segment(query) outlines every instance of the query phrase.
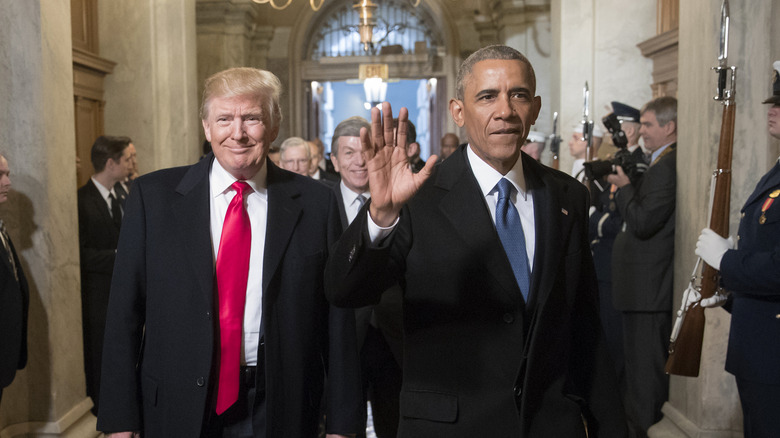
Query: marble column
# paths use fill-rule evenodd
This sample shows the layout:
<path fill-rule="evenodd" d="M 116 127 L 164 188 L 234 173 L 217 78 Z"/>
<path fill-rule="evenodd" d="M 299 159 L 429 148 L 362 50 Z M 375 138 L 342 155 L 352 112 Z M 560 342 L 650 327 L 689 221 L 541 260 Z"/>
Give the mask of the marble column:
<path fill-rule="evenodd" d="M 542 108 L 533 129 L 548 134 L 552 131 L 552 116 L 550 92 L 552 85 L 550 72 L 552 67 L 552 46 L 550 12 L 550 0 L 503 0 L 494 2 L 493 10 L 494 20 L 498 33 L 498 37 L 501 42 L 518 50 L 526 56 L 533 66 L 536 74 L 536 94 L 542 97 Z"/>
<path fill-rule="evenodd" d="M 138 152 L 139 169 L 142 174 L 162 168 L 194 163 L 200 155 L 200 133 L 202 129 L 198 115 L 200 100 L 200 86 L 198 82 L 196 42 L 195 0 L 153 0 L 142 2 L 98 0 L 100 55 L 117 63 L 114 72 L 105 79 L 105 132 L 110 135 L 126 135 L 132 138 Z"/>
<path fill-rule="evenodd" d="M 563 139 L 561 150 L 560 170 L 570 171 L 573 160 L 566 145 L 575 125 L 581 121 L 583 109 L 583 86 L 587 80 L 590 90 L 590 119 L 601 125 L 601 118 L 611 110 L 605 109 L 613 99 L 639 108 L 652 98 L 650 86 L 652 64 L 640 54 L 636 44 L 655 35 L 655 0 L 638 0 L 632 3 L 630 8 L 618 0 L 552 0 L 552 30 L 553 52 L 558 55 L 551 74 L 553 78 L 551 111 L 559 111 L 559 132 Z"/>
<path fill-rule="evenodd" d="M 28 341 L 29 353 L 27 366 L 4 391 L 0 405 L 0 437 L 39 436 L 85 437 L 96 436 L 95 419 L 89 412 L 92 402 L 86 397 L 82 353 L 80 291 L 76 196 L 75 145 L 70 4 L 66 1 L 31 0 L 27 1 L 3 1 L 0 21 L 0 98 L 5 104 L 0 107 L 0 150 L 9 160 L 13 185 L 8 201 L 0 206 L 0 215 L 6 223 L 30 285 L 30 296 Z"/>
<path fill-rule="evenodd" d="M 721 0 L 708 0 L 703 2 L 680 2 L 678 119 L 679 123 L 677 222 L 675 264 L 676 305 L 687 282 L 687 278 L 695 262 L 694 247 L 699 232 L 706 224 L 710 175 L 717 163 L 717 146 L 719 142 L 722 106 L 713 101 L 716 79 L 710 68 L 717 64 Z M 733 148 L 730 226 L 731 235 L 738 229 L 739 211 L 760 177 L 773 165 L 780 152 L 780 142 L 768 136 L 766 121 L 767 105 L 760 104 L 771 92 L 770 77 L 772 61 L 780 59 L 780 5 L 774 0 L 758 0 L 749 2 L 730 2 L 731 18 L 729 64 L 737 66 L 735 139 Z M 724 366 L 730 319 L 730 315 L 721 309 L 707 309 L 700 374 L 698 378 L 672 376 L 669 401 L 664 407 L 665 418 L 651 429 L 651 437 L 742 437 L 742 416 L 733 376 L 724 371 Z"/>
<path fill-rule="evenodd" d="M 261 7 L 250 0 L 196 0 L 197 80 L 197 92 L 201 94 L 204 80 L 215 73 L 231 67 L 253 66 L 266 69 L 267 60 L 261 56 L 253 56 L 253 49 L 259 49 L 258 54 L 268 50 L 268 29 L 263 27 L 257 40 L 253 39 L 257 29 L 256 21 Z M 204 137 L 201 133 L 199 138 L 203 141 Z"/>

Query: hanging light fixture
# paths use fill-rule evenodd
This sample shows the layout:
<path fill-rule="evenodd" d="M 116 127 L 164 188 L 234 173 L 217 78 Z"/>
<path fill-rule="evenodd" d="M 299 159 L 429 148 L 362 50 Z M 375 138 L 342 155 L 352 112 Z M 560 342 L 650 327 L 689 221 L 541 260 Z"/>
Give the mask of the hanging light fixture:
<path fill-rule="evenodd" d="M 285 4 L 279 5 L 273 0 L 251 0 L 255 3 L 260 4 L 270 4 L 274 9 L 281 10 L 286 8 L 291 4 L 292 0 L 287 0 Z M 319 0 L 319 4 L 316 3 L 316 0 L 309 0 L 311 8 L 315 12 L 319 10 L 324 2 L 324 0 Z M 409 0 L 413 7 L 417 7 L 421 0 Z M 357 7 L 357 5 L 354 6 Z"/>
<path fill-rule="evenodd" d="M 360 0 L 352 7 L 358 11 L 359 15 L 358 32 L 360 36 L 360 40 L 363 45 L 364 51 L 368 51 L 373 48 L 373 30 L 376 24 L 376 18 L 373 16 L 378 6 L 370 1 L 372 0 Z"/>

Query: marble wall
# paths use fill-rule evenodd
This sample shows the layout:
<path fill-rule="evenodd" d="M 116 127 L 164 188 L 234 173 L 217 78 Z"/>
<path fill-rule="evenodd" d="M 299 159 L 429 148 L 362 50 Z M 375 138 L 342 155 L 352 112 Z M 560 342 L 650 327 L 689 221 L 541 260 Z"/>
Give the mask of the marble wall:
<path fill-rule="evenodd" d="M 695 261 L 694 249 L 697 237 L 707 220 L 710 174 L 716 166 L 721 122 L 722 106 L 711 99 L 715 89 L 715 75 L 709 68 L 717 65 L 721 0 L 708 0 L 701 2 L 680 2 L 679 65 L 679 106 L 678 199 L 675 268 L 675 282 L 678 301 Z M 759 0 L 748 2 L 730 2 L 731 18 L 729 64 L 737 66 L 735 139 L 733 148 L 730 226 L 731 235 L 738 229 L 739 211 L 758 180 L 774 163 L 780 152 L 780 142 L 768 136 L 766 121 L 767 105 L 760 104 L 771 92 L 770 78 L 772 61 L 780 59 L 780 4 L 772 0 Z M 705 313 L 707 320 L 704 336 L 701 371 L 698 378 L 672 376 L 669 402 L 664 407 L 665 419 L 652 429 L 652 437 L 742 437 L 742 419 L 734 378 L 723 370 L 730 322 L 729 314 L 721 309 L 708 309 Z"/>
<path fill-rule="evenodd" d="M 653 97 L 650 90 L 652 62 L 642 56 L 637 44 L 655 35 L 655 16 L 656 0 L 637 0 L 627 7 L 625 3 L 617 0 L 552 0 L 552 47 L 554 55 L 552 75 L 554 79 L 550 103 L 551 111 L 559 111 L 559 132 L 564 141 L 561 147 L 561 170 L 570 171 L 573 161 L 566 145 L 574 127 L 582 119 L 583 103 L 583 86 L 587 80 L 590 90 L 590 119 L 599 124 L 602 117 L 612 110 L 606 108 L 614 100 L 639 108 Z"/>
<path fill-rule="evenodd" d="M 89 412 L 91 401 L 85 397 L 82 352 L 77 213 L 71 31 L 69 1 L 4 1 L 0 24 L 0 99 L 7 104 L 0 107 L 0 150 L 9 160 L 13 187 L 9 200 L 0 207 L 0 216 L 6 222 L 30 284 L 29 330 L 28 335 L 29 359 L 26 368 L 18 373 L 13 383 L 4 390 L 0 410 L 0 436 L 45 435 L 84 437 L 94 436 L 94 419 Z"/>
<path fill-rule="evenodd" d="M 128 135 L 133 139 L 138 153 L 139 169 L 142 174 L 162 168 L 194 163 L 200 155 L 200 133 L 202 129 L 198 113 L 200 102 L 196 60 L 195 0 L 153 0 L 145 2 L 119 2 L 111 0 L 98 0 L 100 55 L 117 63 L 113 73 L 107 76 L 105 82 L 105 132 L 111 135 Z"/>

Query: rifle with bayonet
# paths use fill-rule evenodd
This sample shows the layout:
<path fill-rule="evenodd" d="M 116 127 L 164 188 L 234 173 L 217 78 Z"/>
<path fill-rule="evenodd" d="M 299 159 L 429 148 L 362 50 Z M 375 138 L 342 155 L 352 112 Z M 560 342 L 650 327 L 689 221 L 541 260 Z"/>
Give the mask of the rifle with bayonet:
<path fill-rule="evenodd" d="M 721 9 L 721 30 L 718 61 L 718 66 L 713 68 L 718 76 L 717 93 L 714 99 L 723 105 L 723 111 L 719 145 L 717 168 L 712 175 L 712 188 L 709 227 L 723 237 L 728 237 L 729 225 L 731 170 L 735 116 L 735 91 L 736 67 L 728 65 L 729 4 L 728 0 L 724 0 Z M 665 373 L 693 377 L 697 377 L 699 372 L 705 320 L 704 309 L 700 304 L 702 298 L 709 298 L 720 292 L 718 271 L 705 263 L 699 258 L 689 285 L 684 294 L 681 307 L 678 311 L 669 346 L 669 356 L 665 369 Z M 703 265 L 699 286 L 695 285 L 698 266 Z"/>
<path fill-rule="evenodd" d="M 552 154 L 552 160 L 551 167 L 555 169 L 559 169 L 559 154 L 560 150 L 561 138 L 557 133 L 558 121 L 558 112 L 554 112 L 553 119 L 553 127 L 552 134 L 548 137 L 550 144 L 549 149 Z"/>
<path fill-rule="evenodd" d="M 583 112 L 583 117 L 581 121 L 583 134 L 582 140 L 586 142 L 586 149 L 585 162 L 590 162 L 593 158 L 592 146 L 593 140 L 593 132 L 594 122 L 589 117 L 589 98 L 590 94 L 588 84 L 586 80 L 583 90 L 583 97 L 584 101 Z"/>

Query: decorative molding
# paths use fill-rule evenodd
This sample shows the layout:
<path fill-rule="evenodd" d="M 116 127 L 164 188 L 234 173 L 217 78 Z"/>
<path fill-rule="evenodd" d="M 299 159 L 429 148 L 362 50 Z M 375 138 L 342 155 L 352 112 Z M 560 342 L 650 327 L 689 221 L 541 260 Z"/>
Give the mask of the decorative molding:
<path fill-rule="evenodd" d="M 111 74 L 117 63 L 101 57 L 91 52 L 73 47 L 73 61 L 74 65 L 79 65 L 97 72 L 103 73 L 103 75 Z"/>
<path fill-rule="evenodd" d="M 676 96 L 677 92 L 678 72 L 678 43 L 679 33 L 677 28 L 675 28 L 651 38 L 636 45 L 644 56 L 653 61 L 653 83 L 651 86 L 654 98 L 667 95 Z"/>
<path fill-rule="evenodd" d="M 11 438 L 24 436 L 29 437 L 50 437 L 55 436 L 59 437 L 88 438 L 98 437 L 103 434 L 95 429 L 96 418 L 90 411 L 93 405 L 92 400 L 88 397 L 86 397 L 58 420 L 46 422 L 29 422 L 13 424 L 0 431 L 0 438 Z"/>
<path fill-rule="evenodd" d="M 437 56 L 431 57 L 426 54 L 414 54 L 342 57 L 325 57 L 317 61 L 302 61 L 301 66 L 301 79 L 306 81 L 315 80 L 328 80 L 332 81 L 358 78 L 359 64 L 379 63 L 389 65 L 389 78 L 427 78 L 445 74 L 442 67 L 442 59 Z"/>
<path fill-rule="evenodd" d="M 718 430 L 711 430 L 703 429 L 694 423 L 667 401 L 662 407 L 662 411 L 664 415 L 663 419 L 658 423 L 654 424 L 648 431 L 648 438 L 687 438 L 691 437 L 702 438 L 735 438 L 742 437 L 742 432 Z"/>

